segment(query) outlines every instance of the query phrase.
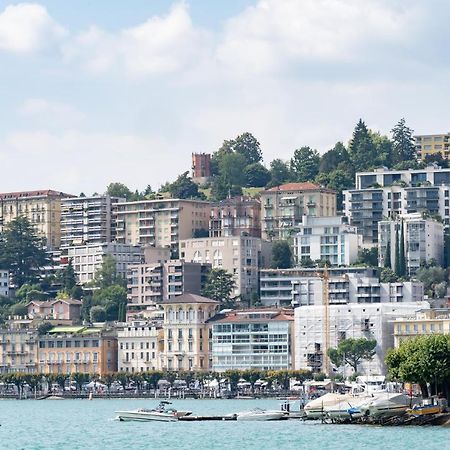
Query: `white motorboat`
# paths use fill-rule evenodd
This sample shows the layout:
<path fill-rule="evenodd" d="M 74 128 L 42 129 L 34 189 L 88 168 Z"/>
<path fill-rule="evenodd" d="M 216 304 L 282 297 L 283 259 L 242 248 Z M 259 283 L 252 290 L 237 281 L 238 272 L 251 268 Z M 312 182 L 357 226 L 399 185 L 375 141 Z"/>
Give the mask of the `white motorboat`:
<path fill-rule="evenodd" d="M 304 411 L 308 419 L 317 419 L 321 418 L 325 416 L 326 411 L 338 404 L 344 402 L 347 396 L 346 394 L 334 393 L 328 393 L 307 403 L 304 408 Z"/>
<path fill-rule="evenodd" d="M 361 413 L 367 417 L 384 418 L 404 414 L 411 406 L 412 399 L 408 396 L 402 393 L 379 392 L 381 393 L 374 394 L 372 399 L 360 407 Z"/>
<path fill-rule="evenodd" d="M 279 410 L 268 410 L 258 408 L 248 411 L 240 412 L 236 414 L 237 421 L 266 421 L 279 420 L 283 419 L 287 417 L 287 412 Z"/>
<path fill-rule="evenodd" d="M 139 409 L 127 411 L 116 411 L 118 421 L 162 421 L 171 422 L 176 421 L 180 418 L 191 414 L 191 411 L 179 411 L 175 409 L 171 408 L 167 408 L 166 406 L 172 403 L 167 401 L 162 401 L 156 408 L 152 409 L 139 408 Z"/>

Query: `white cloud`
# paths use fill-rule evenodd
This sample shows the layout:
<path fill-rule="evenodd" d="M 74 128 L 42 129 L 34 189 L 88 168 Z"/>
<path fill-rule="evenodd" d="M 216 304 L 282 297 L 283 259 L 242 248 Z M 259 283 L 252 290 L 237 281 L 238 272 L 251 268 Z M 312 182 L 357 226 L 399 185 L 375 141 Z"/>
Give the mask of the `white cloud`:
<path fill-rule="evenodd" d="M 45 7 L 38 4 L 26 3 L 19 3 L 21 4 L 7 6 L 4 11 L 0 14 L 0 51 L 26 53 L 40 50 L 51 44 L 56 42 L 66 34 L 65 30 L 50 17 Z"/>
<path fill-rule="evenodd" d="M 19 112 L 22 116 L 39 123 L 52 123 L 60 126 L 66 124 L 72 127 L 84 120 L 85 115 L 69 105 L 62 102 L 54 101 L 42 98 L 28 98 L 19 108 Z"/>

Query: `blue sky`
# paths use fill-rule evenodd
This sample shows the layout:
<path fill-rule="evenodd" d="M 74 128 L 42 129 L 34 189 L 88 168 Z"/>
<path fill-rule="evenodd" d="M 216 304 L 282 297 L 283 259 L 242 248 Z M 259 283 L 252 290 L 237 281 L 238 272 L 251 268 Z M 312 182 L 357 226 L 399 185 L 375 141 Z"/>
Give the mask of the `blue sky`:
<path fill-rule="evenodd" d="M 109 181 L 122 181 L 134 189 L 143 189 L 149 184 L 155 187 L 189 169 L 191 151 L 215 151 L 223 140 L 249 130 L 261 141 L 266 163 L 277 156 L 287 160 L 298 146 L 309 145 L 324 153 L 338 140 L 347 141 L 360 116 L 374 129 L 386 134 L 402 116 L 417 133 L 449 131 L 449 33 L 447 23 L 450 5 L 443 0 L 237 0 L 217 1 L 117 0 L 14 2 L 0 0 L 0 168 L 0 191 L 50 188 L 75 193 L 102 192 Z"/>

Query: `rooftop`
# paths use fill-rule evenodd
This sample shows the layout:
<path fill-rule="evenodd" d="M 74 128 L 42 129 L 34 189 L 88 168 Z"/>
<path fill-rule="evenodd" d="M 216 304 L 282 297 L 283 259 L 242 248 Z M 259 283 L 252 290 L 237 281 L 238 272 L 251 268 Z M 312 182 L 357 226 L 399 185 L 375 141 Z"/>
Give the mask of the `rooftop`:
<path fill-rule="evenodd" d="M 216 301 L 202 296 L 190 293 L 187 293 L 180 295 L 170 300 L 165 300 L 159 304 L 162 304 L 160 305 L 171 304 L 186 304 L 191 303 L 214 304 L 218 304 L 220 303 Z"/>
<path fill-rule="evenodd" d="M 317 184 L 310 182 L 305 182 L 301 183 L 288 183 L 270 188 L 263 192 L 267 192 L 290 191 L 298 191 L 319 190 L 325 190 L 331 192 L 335 192 L 331 190 L 324 188 Z"/>
<path fill-rule="evenodd" d="M 37 197 L 47 197 L 51 196 L 70 197 L 74 197 L 73 195 L 64 193 L 59 191 L 49 190 L 37 190 L 33 191 L 26 191 L 16 192 L 0 193 L 0 199 L 14 199 L 18 198 Z"/>

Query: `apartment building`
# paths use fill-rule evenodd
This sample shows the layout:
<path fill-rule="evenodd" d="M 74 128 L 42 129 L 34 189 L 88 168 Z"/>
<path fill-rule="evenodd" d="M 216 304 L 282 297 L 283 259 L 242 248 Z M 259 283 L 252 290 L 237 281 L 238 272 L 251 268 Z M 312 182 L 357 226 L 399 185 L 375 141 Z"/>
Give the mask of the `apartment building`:
<path fill-rule="evenodd" d="M 211 267 L 210 264 L 197 263 L 180 260 L 170 260 L 162 262 L 138 264 L 128 266 L 127 275 L 127 299 L 128 303 L 127 308 L 127 314 L 132 315 L 138 314 L 143 310 L 155 308 L 157 304 L 163 301 L 172 299 L 176 296 L 186 293 L 200 294 L 205 284 L 208 273 Z"/>
<path fill-rule="evenodd" d="M 419 310 L 429 308 L 429 304 L 425 302 L 417 302 L 415 303 L 396 303 L 329 305 L 328 310 L 328 330 L 324 329 L 325 314 L 323 305 L 307 306 L 295 309 L 295 368 L 311 370 L 315 372 L 323 372 L 332 367 L 326 362 L 326 348 L 325 331 L 328 335 L 329 348 L 336 348 L 340 341 L 350 338 L 360 338 L 375 339 L 377 342 L 375 355 L 371 361 L 362 360 L 358 368 L 358 373 L 362 375 L 386 375 L 386 367 L 384 361 L 387 350 L 394 346 L 394 321 L 398 318 L 409 317 Z M 351 375 L 352 369 L 347 365 L 336 370 L 342 374 Z"/>
<path fill-rule="evenodd" d="M 9 271 L 0 268 L 0 296 L 8 297 L 9 295 Z"/>
<path fill-rule="evenodd" d="M 324 303 L 325 277 L 328 277 L 328 300 L 330 304 L 365 303 L 380 303 L 389 302 L 398 303 L 419 301 L 423 299 L 423 283 L 415 281 L 409 282 L 381 283 L 377 269 L 358 267 L 340 267 L 338 268 L 329 268 L 326 275 L 324 269 L 318 268 L 308 269 L 304 268 L 284 269 L 270 269 L 261 271 L 260 280 L 260 293 L 261 303 L 265 306 L 288 307 L 292 306 L 297 307 L 301 306 L 320 305 Z"/>
<path fill-rule="evenodd" d="M 438 334 L 450 334 L 450 309 L 446 308 L 447 309 L 428 309 L 420 310 L 410 317 L 397 318 L 394 323 L 394 344 L 397 348 L 404 340 L 420 336 Z"/>
<path fill-rule="evenodd" d="M 446 133 L 442 134 L 420 135 L 414 136 L 415 140 L 417 154 L 420 159 L 425 160 L 427 156 L 431 155 L 440 154 L 444 159 L 449 159 L 450 151 L 450 133 Z"/>
<path fill-rule="evenodd" d="M 92 327 L 79 326 L 55 327 L 46 334 L 38 336 L 38 372 L 45 374 L 71 374 L 79 372 L 89 374 L 97 374 L 101 376 L 113 372 L 117 372 L 117 340 L 115 331 Z"/>
<path fill-rule="evenodd" d="M 303 216 L 301 224 L 298 227 L 298 232 L 294 238 L 294 257 L 297 263 L 301 264 L 302 260 L 317 260 L 328 261 L 329 265 L 336 266 L 349 265 L 357 261 L 358 257 L 358 251 L 362 242 L 362 236 L 358 235 L 357 228 L 348 224 L 346 217 L 342 216 L 319 217 Z"/>
<path fill-rule="evenodd" d="M 305 183 L 289 183 L 268 189 L 260 193 L 261 195 L 262 239 L 287 239 L 297 232 L 302 223 L 303 216 L 313 216 L 317 217 L 332 216 L 336 215 L 336 192 L 313 183 L 307 182 Z"/>
<path fill-rule="evenodd" d="M 238 296 L 250 298 L 253 293 L 258 292 L 259 276 L 259 268 L 269 267 L 271 256 L 271 243 L 254 237 L 223 237 L 221 238 L 208 238 L 188 239 L 180 241 L 180 257 L 187 261 L 206 264 L 211 264 L 213 268 L 221 268 L 234 275 L 235 285 L 233 296 Z"/>
<path fill-rule="evenodd" d="M 82 301 L 68 298 L 66 299 L 59 299 L 47 301 L 42 301 L 32 300 L 27 304 L 28 312 L 28 317 L 33 319 L 37 318 L 42 319 L 48 319 L 53 320 L 74 322 L 79 321 L 81 317 L 81 313 Z"/>
<path fill-rule="evenodd" d="M 210 345 L 210 331 L 207 321 L 216 314 L 219 303 L 213 300 L 200 296 L 187 293 L 166 301 L 160 304 L 164 311 L 164 321 L 163 325 L 164 339 L 164 349 L 161 355 L 161 370 L 211 370 L 212 364 Z"/>
<path fill-rule="evenodd" d="M 227 370 L 243 370 L 247 369 L 266 370 L 288 370 L 293 369 L 293 330 L 294 318 L 292 310 L 269 309 L 251 309 L 234 311 L 218 315 L 209 320 L 212 331 L 212 370 L 216 372 L 223 372 Z"/>
<path fill-rule="evenodd" d="M 66 249 L 67 255 L 61 259 L 65 262 L 72 261 L 74 271 L 79 283 L 83 284 L 93 280 L 97 271 L 101 268 L 104 259 L 107 255 L 113 257 L 116 263 L 116 270 L 118 275 L 126 279 L 128 265 L 139 263 L 143 260 L 143 250 L 140 246 L 136 245 L 113 243 L 102 243 L 100 244 L 91 244 L 76 246 L 71 246 Z"/>
<path fill-rule="evenodd" d="M 0 193 L 0 232 L 2 232 L 4 227 L 15 218 L 19 217 L 26 217 L 34 227 L 39 236 L 45 239 L 47 249 L 51 251 L 59 248 L 61 241 L 61 201 L 71 195 L 52 190 L 38 190 L 36 191 L 13 192 L 7 193 Z"/>
<path fill-rule="evenodd" d="M 126 200 L 106 195 L 102 196 L 64 198 L 61 203 L 61 247 L 67 247 L 76 245 L 97 244 L 114 241 L 116 237 L 116 223 L 113 217 L 113 204 Z"/>
<path fill-rule="evenodd" d="M 140 372 L 160 369 L 160 353 L 162 349 L 163 337 L 163 332 L 162 327 L 155 323 L 141 320 L 135 320 L 118 329 L 117 333 L 118 349 L 118 370 L 126 372 Z"/>
<path fill-rule="evenodd" d="M 210 210 L 210 204 L 206 201 L 174 199 L 158 199 L 119 203 L 115 205 L 115 213 L 117 222 L 116 233 L 116 241 L 123 244 L 160 247 L 167 247 L 171 249 L 171 257 L 175 259 L 179 258 L 179 240 L 195 237 L 198 232 L 207 232 L 209 224 Z"/>
<path fill-rule="evenodd" d="M 245 196 L 229 198 L 222 201 L 212 204 L 209 222 L 209 237 L 217 237 L 242 236 L 261 237 L 261 205 L 259 200 Z"/>
<path fill-rule="evenodd" d="M 403 236 L 403 247 L 405 250 L 405 258 L 407 274 L 411 276 L 415 275 L 422 263 L 427 263 L 434 259 L 439 265 L 443 265 L 444 253 L 444 227 L 442 223 L 434 219 L 424 217 L 420 213 L 398 216 L 394 219 L 380 221 L 378 224 L 379 242 L 378 240 L 379 260 L 379 267 L 385 267 L 388 253 L 390 261 L 390 267 L 395 268 L 397 263 L 397 255 L 396 249 L 400 247 L 400 241 Z"/>

